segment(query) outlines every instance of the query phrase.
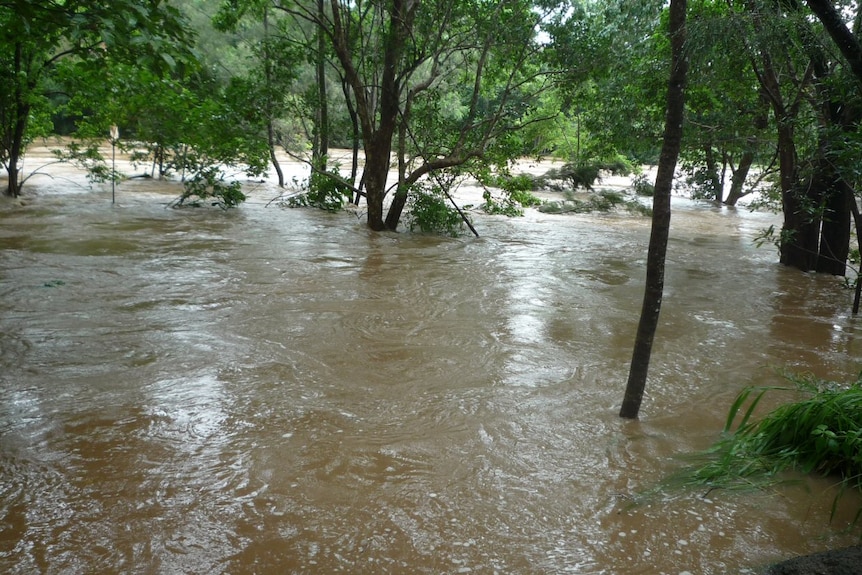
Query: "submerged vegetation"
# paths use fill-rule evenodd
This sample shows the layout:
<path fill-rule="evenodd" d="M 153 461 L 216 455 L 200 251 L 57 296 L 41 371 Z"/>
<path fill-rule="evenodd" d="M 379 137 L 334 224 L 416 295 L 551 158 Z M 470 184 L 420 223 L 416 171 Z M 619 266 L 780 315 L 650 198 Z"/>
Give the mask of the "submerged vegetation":
<path fill-rule="evenodd" d="M 862 372 L 854 383 L 844 384 L 817 379 L 812 376 L 786 375 L 794 386 L 748 387 L 739 394 L 729 410 L 723 437 L 707 451 L 697 456 L 695 465 L 682 471 L 675 479 L 692 486 L 703 486 L 712 489 L 740 489 L 763 488 L 783 482 L 790 471 L 836 478 L 842 490 L 862 490 Z M 795 400 L 780 406 L 758 419 L 752 418 L 755 411 L 767 393 L 793 393 Z M 856 516 L 857 522 L 862 512 L 861 508 Z"/>
<path fill-rule="evenodd" d="M 228 209 L 237 206 L 246 200 L 240 182 L 226 180 L 221 170 L 213 167 L 199 171 L 184 183 L 184 191 L 178 199 L 173 203 L 174 208 L 185 205 L 200 207 L 204 201 L 224 209 Z"/>
<path fill-rule="evenodd" d="M 569 191 L 564 192 L 565 200 L 549 202 L 544 204 L 537 209 L 544 213 L 584 213 L 599 212 L 606 213 L 618 208 L 622 208 L 631 213 L 646 215 L 650 215 L 651 211 L 649 207 L 642 204 L 635 199 L 629 199 L 623 193 L 607 190 L 600 190 L 596 192 L 591 192 L 580 197 Z"/>

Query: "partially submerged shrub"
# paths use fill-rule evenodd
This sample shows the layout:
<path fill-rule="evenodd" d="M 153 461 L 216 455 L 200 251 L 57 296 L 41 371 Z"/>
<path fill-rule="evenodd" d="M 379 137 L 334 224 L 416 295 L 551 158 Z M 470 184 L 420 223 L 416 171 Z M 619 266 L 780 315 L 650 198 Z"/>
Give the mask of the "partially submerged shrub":
<path fill-rule="evenodd" d="M 428 233 L 446 234 L 455 237 L 461 232 L 463 220 L 461 214 L 453 207 L 448 204 L 445 192 L 438 185 L 417 185 L 412 188 L 408 203 L 408 212 L 405 219 L 410 230 Z"/>
<path fill-rule="evenodd" d="M 332 212 L 340 211 L 351 200 L 354 190 L 344 182 L 336 165 L 325 171 L 314 171 L 307 182 L 307 191 L 303 193 L 287 198 L 284 204 L 290 207 L 314 207 Z"/>
<path fill-rule="evenodd" d="M 553 168 L 547 171 L 542 177 L 542 181 L 560 180 L 569 184 L 572 189 L 582 188 L 589 191 L 593 190 L 593 186 L 602 179 L 602 174 L 606 172 L 616 175 L 628 176 L 633 170 L 630 163 L 622 157 L 617 157 L 606 161 L 580 162 L 571 162 L 564 164 L 559 168 Z"/>
<path fill-rule="evenodd" d="M 746 488 L 769 485 L 780 481 L 783 473 L 789 471 L 836 477 L 844 488 L 862 489 L 862 372 L 859 379 L 848 386 L 801 376 L 789 376 L 797 385 L 793 387 L 749 387 L 739 394 L 730 409 L 723 436 L 710 450 L 700 456 L 701 463 L 684 471 L 680 476 L 686 483 L 714 488 Z M 757 421 L 752 421 L 752 414 L 766 393 L 777 391 L 804 393 L 804 398 L 778 407 Z"/>
<path fill-rule="evenodd" d="M 208 202 L 223 209 L 235 207 L 247 199 L 241 188 L 240 182 L 225 180 L 224 175 L 218 168 L 210 167 L 195 173 L 193 177 L 183 183 L 184 193 L 174 202 L 174 206 L 190 205 L 196 207 L 200 206 L 202 202 Z"/>
<path fill-rule="evenodd" d="M 607 213 L 621 207 L 630 212 L 645 215 L 649 215 L 652 211 L 635 200 L 629 200 L 621 193 L 608 190 L 602 190 L 596 193 L 592 193 L 580 198 L 576 197 L 570 191 L 566 195 L 566 200 L 545 203 L 538 208 L 540 212 L 556 214 L 569 213 L 585 213 L 598 212 Z"/>
<path fill-rule="evenodd" d="M 529 174 L 512 175 L 507 173 L 480 176 L 479 180 L 483 185 L 501 189 L 501 197 L 495 197 L 487 187 L 483 194 L 484 203 L 481 205 L 481 209 L 488 214 L 514 217 L 523 215 L 523 207 L 539 206 L 544 202 L 531 192 L 539 187 L 539 181 L 533 176 Z"/>
<path fill-rule="evenodd" d="M 655 189 L 654 185 L 645 174 L 638 174 L 632 178 L 632 187 L 636 195 L 646 197 L 653 197 L 655 194 Z"/>

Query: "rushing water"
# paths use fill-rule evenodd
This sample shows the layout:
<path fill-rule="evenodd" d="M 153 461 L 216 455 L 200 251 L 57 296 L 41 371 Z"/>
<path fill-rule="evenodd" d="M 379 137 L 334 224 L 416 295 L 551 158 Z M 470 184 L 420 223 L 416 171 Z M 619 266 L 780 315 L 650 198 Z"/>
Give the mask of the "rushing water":
<path fill-rule="evenodd" d="M 532 212 L 521 219 L 476 216 L 481 239 L 370 233 L 355 214 L 269 208 L 261 190 L 239 210 L 163 208 L 170 196 L 151 192 L 156 183 L 125 183 L 114 207 L 109 192 L 45 193 L 21 206 L 7 201 L 0 209 L 0 571 L 7 573 L 267 574 L 272 573 L 753 573 L 772 560 L 856 542 L 855 534 L 840 532 L 852 508 L 828 524 L 833 492 L 825 481 L 766 493 L 743 494 L 655 489 L 686 453 L 705 448 L 718 436 L 730 401 L 746 384 L 780 382 L 773 368 L 784 366 L 839 380 L 854 379 L 860 368 L 862 326 L 848 314 L 851 296 L 832 278 L 801 274 L 776 265 L 774 249 L 753 247 L 751 239 L 775 217 L 676 201 L 665 297 L 641 421 L 629 422 L 617 418 L 641 301 L 649 221 L 626 215 L 547 216 Z"/>

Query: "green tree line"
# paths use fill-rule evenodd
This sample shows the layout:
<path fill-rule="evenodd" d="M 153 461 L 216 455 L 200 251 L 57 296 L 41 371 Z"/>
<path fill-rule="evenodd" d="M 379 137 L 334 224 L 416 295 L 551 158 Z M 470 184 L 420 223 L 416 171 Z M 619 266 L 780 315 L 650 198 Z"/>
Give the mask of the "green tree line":
<path fill-rule="evenodd" d="M 228 168 L 259 176 L 272 168 L 284 186 L 278 153 L 286 151 L 311 166 L 310 190 L 326 206 L 327 194 L 365 204 L 370 229 L 397 230 L 411 201 L 467 172 L 483 179 L 506 173 L 514 158 L 553 156 L 577 166 L 607 166 L 610 162 L 656 163 L 663 141 L 670 46 L 668 6 L 647 1 L 549 0 L 292 0 L 0 0 L 0 160 L 6 173 L 4 194 L 17 197 L 27 176 L 20 168 L 29 144 L 59 130 L 71 131 L 75 142 L 63 157 L 88 163 L 100 177 L 115 178 L 96 147 L 118 125 L 123 145 L 133 146 L 136 161 L 150 165 L 154 176 L 176 175 L 203 188 L 219 183 Z M 858 49 L 862 12 L 854 1 L 694 0 L 687 4 L 687 39 L 682 53 L 689 67 L 676 186 L 696 196 L 731 206 L 750 193 L 783 212 L 783 226 L 763 238 L 776 242 L 783 264 L 842 276 L 855 257 L 851 231 L 858 226 L 862 50 Z M 337 166 L 328 159 L 332 147 L 353 149 L 351 166 Z"/>

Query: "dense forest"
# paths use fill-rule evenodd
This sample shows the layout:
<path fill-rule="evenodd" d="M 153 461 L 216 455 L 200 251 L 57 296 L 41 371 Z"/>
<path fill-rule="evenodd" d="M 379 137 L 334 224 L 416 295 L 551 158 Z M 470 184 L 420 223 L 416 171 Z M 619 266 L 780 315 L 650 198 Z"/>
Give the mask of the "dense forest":
<path fill-rule="evenodd" d="M 228 206 L 240 202 L 243 194 L 225 178 L 227 167 L 254 176 L 272 170 L 285 185 L 277 153 L 287 153 L 309 164 L 308 196 L 312 204 L 329 207 L 348 201 L 366 202 L 368 224 L 373 230 L 397 229 L 406 208 L 446 196 L 448 182 L 466 174 L 502 189 L 510 203 L 525 202 L 524 185 L 508 173 L 513 158 L 550 156 L 567 162 L 573 184 L 589 184 L 600 170 L 624 170 L 656 162 L 661 147 L 671 49 L 668 7 L 656 2 L 604 1 L 424 1 L 137 0 L 3 0 L 0 4 L 0 141 L 6 195 L 18 196 L 27 177 L 20 168 L 29 144 L 52 134 L 71 135 L 73 143 L 57 156 L 87 165 L 95 178 L 118 178 L 97 150 L 109 138 L 160 177 L 180 176 L 194 189 L 218 193 Z M 684 55 L 689 66 L 677 188 L 697 197 L 732 206 L 748 193 L 757 195 L 756 205 L 784 211 L 784 226 L 763 236 L 778 245 L 782 264 L 841 276 L 858 256 L 851 239 L 859 224 L 862 51 L 859 42 L 862 13 L 856 2 L 776 0 L 696 0 L 688 3 Z M 329 160 L 330 148 L 353 149 L 353 164 L 344 167 Z M 394 168 L 398 182 L 386 181 Z"/>

